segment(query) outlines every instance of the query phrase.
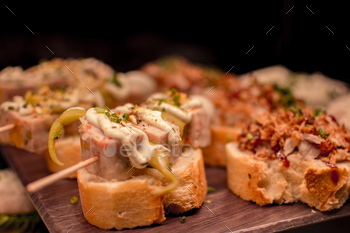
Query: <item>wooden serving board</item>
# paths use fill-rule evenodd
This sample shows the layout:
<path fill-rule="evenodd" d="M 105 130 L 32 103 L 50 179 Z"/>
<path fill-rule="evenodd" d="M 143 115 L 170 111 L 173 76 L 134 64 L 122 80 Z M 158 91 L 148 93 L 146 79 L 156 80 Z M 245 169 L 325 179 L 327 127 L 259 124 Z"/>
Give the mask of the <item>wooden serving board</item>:
<path fill-rule="evenodd" d="M 296 227 L 320 222 L 350 215 L 350 204 L 349 200 L 340 210 L 335 210 L 328 212 L 321 212 L 313 209 L 304 204 L 284 205 L 272 205 L 261 207 L 251 202 L 244 201 L 233 194 L 226 188 L 226 170 L 223 168 L 218 168 L 206 167 L 206 174 L 209 186 L 215 187 L 216 191 L 207 195 L 206 199 L 211 201 L 211 204 L 204 203 L 200 209 L 191 211 L 182 215 L 187 216 L 184 224 L 180 224 L 180 216 L 172 215 L 168 215 L 166 220 L 162 224 L 143 227 L 124 231 L 128 232 L 221 232 L 266 232 L 279 231 Z M 38 211 L 50 232 L 78 233 L 85 232 L 108 232 L 108 231 L 100 229 L 89 224 L 85 219 L 82 212 L 80 202 L 74 205 L 70 203 L 71 196 L 79 196 L 77 184 L 76 180 L 61 180 L 35 193 L 30 195 L 33 202 Z M 8 146 L 0 146 L 0 150 L 4 158 L 8 163 L 18 174 L 24 185 L 50 174 L 46 167 L 43 156 L 37 155 Z"/>

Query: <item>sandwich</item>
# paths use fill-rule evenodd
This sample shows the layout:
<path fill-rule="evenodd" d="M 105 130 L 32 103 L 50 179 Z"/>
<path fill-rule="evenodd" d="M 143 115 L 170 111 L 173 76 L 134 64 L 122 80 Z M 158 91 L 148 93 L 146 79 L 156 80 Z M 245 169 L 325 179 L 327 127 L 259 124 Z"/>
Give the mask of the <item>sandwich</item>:
<path fill-rule="evenodd" d="M 77 179 L 80 197 L 85 218 L 91 224 L 104 229 L 115 229 L 131 228 L 159 223 L 165 220 L 164 211 L 178 214 L 201 206 L 204 201 L 207 190 L 203 159 L 200 147 L 210 143 L 210 137 L 208 125 L 209 120 L 200 100 L 175 91 L 171 91 L 164 93 L 159 93 L 140 106 L 129 103 L 110 110 L 106 108 L 91 108 L 87 111 L 81 108 L 75 108 L 69 109 L 62 114 L 51 127 L 48 146 L 51 157 L 57 164 L 62 165 L 61 161 L 57 158 L 54 137 L 64 126 L 78 119 L 83 123 L 79 126 L 81 146 L 81 161 L 97 158 L 96 162 L 78 171 Z M 187 142 L 193 142 L 193 146 Z"/>
<path fill-rule="evenodd" d="M 344 127 L 339 125 L 333 117 L 322 112 L 299 108 L 294 111 L 281 109 L 268 113 L 262 114 L 245 126 L 237 141 L 226 144 L 227 164 L 227 176 L 228 188 L 235 194 L 245 200 L 252 201 L 261 206 L 274 203 L 279 204 L 301 202 L 322 211 L 327 211 L 340 208 L 349 197 L 350 153 L 350 136 Z"/>
<path fill-rule="evenodd" d="M 213 114 L 210 124 L 210 128 L 212 137 L 212 141 L 210 145 L 203 149 L 205 163 L 214 166 L 226 166 L 225 146 L 227 142 L 237 141 L 243 125 L 256 117 L 260 114 L 270 112 L 280 107 L 287 108 L 294 106 L 303 107 L 302 101 L 296 100 L 289 89 L 270 84 L 262 84 L 253 80 L 245 78 L 240 78 L 228 72 L 225 73 L 218 69 L 198 64 L 194 64 L 181 57 L 167 57 L 147 64 L 140 69 L 154 77 L 159 86 L 166 88 L 179 87 L 189 93 L 205 97 L 210 99 L 214 105 Z"/>

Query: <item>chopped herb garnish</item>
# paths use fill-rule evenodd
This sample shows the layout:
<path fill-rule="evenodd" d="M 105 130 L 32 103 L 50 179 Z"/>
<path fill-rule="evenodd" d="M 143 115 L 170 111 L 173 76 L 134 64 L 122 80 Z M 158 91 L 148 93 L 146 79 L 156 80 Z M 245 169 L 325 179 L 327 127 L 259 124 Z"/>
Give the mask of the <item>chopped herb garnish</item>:
<path fill-rule="evenodd" d="M 303 120 L 302 119 L 300 116 L 296 116 L 296 120 L 299 121 Z"/>
<path fill-rule="evenodd" d="M 185 223 L 186 219 L 186 216 L 182 216 L 181 219 L 181 221 L 180 221 L 182 224 Z"/>
<path fill-rule="evenodd" d="M 73 204 L 76 204 L 78 202 L 78 198 L 75 196 L 73 196 L 70 201 L 72 205 Z"/>
<path fill-rule="evenodd" d="M 151 110 L 156 111 L 158 111 L 158 109 L 159 108 L 155 107 Z"/>
<path fill-rule="evenodd" d="M 319 128 L 317 132 L 318 134 L 319 135 L 323 138 L 327 137 L 331 134 L 328 133 L 327 135 L 324 131 L 323 128 Z"/>
<path fill-rule="evenodd" d="M 247 140 L 251 140 L 255 137 L 250 133 L 249 133 L 245 136 L 249 139 Z"/>
<path fill-rule="evenodd" d="M 177 96 L 176 94 L 173 98 L 174 103 L 175 102 L 178 102 L 181 96 L 179 93 Z"/>
<path fill-rule="evenodd" d="M 118 86 L 118 87 L 122 87 L 122 86 L 118 80 L 117 77 L 117 73 L 114 73 L 112 81 L 112 83 Z"/>
<path fill-rule="evenodd" d="M 319 116 L 320 114 L 324 113 L 324 111 L 320 109 L 316 109 L 314 113 L 315 116 Z"/>
<path fill-rule="evenodd" d="M 127 121 L 129 119 L 129 115 L 125 113 L 124 113 L 122 117 L 123 119 L 123 121 Z"/>
<path fill-rule="evenodd" d="M 169 163 L 169 168 L 171 172 L 172 168 L 171 170 L 172 167 L 172 163 Z"/>
<path fill-rule="evenodd" d="M 165 108 L 162 108 L 162 112 L 165 112 Z"/>
<path fill-rule="evenodd" d="M 305 127 L 309 127 L 309 124 L 305 124 Z"/>
<path fill-rule="evenodd" d="M 175 95 L 177 92 L 177 91 L 174 87 L 171 91 L 171 96 Z"/>
<path fill-rule="evenodd" d="M 162 104 L 164 102 L 169 102 L 165 99 L 156 99 L 156 98 L 152 100 L 159 101 L 158 104 L 158 106 Z"/>
<path fill-rule="evenodd" d="M 192 182 L 193 186 L 197 189 L 197 186 L 193 184 L 195 183 Z"/>
<path fill-rule="evenodd" d="M 54 138 L 54 140 L 56 140 L 60 138 L 62 134 L 62 130 L 61 132 L 60 130 Z"/>
<path fill-rule="evenodd" d="M 165 101 L 165 99 L 160 99 L 158 103 L 158 106 L 162 104 L 163 101 Z"/>
<path fill-rule="evenodd" d="M 111 121 L 116 123 L 120 123 L 122 119 L 115 113 L 110 114 L 109 112 L 105 112 L 105 114 Z M 123 116 L 123 120 L 124 118 L 125 113 Z"/>
<path fill-rule="evenodd" d="M 300 113 L 298 114 L 303 114 L 302 110 L 299 108 L 295 108 L 297 109 L 291 109 L 295 114 Z"/>
<path fill-rule="evenodd" d="M 295 100 L 293 95 L 289 88 L 281 88 L 277 86 L 279 85 L 274 85 L 275 90 L 280 93 L 281 97 L 281 101 L 283 106 L 286 108 L 290 107 L 294 105 L 295 105 Z"/>
<path fill-rule="evenodd" d="M 28 102 L 26 102 L 23 106 L 23 108 L 26 108 L 28 104 Z"/>
<path fill-rule="evenodd" d="M 248 174 L 249 179 L 251 179 L 251 174 Z"/>
<path fill-rule="evenodd" d="M 208 187 L 208 193 L 212 193 L 215 192 L 215 188 L 211 187 Z"/>
<path fill-rule="evenodd" d="M 14 110 L 14 107 L 13 106 L 9 106 L 8 109 L 9 110 Z"/>
<path fill-rule="evenodd" d="M 228 141 L 226 142 L 231 142 L 233 140 L 231 136 L 228 136 L 226 140 Z"/>
<path fill-rule="evenodd" d="M 98 113 L 104 113 L 105 111 L 105 109 L 104 108 L 96 107 L 95 106 L 95 111 Z"/>

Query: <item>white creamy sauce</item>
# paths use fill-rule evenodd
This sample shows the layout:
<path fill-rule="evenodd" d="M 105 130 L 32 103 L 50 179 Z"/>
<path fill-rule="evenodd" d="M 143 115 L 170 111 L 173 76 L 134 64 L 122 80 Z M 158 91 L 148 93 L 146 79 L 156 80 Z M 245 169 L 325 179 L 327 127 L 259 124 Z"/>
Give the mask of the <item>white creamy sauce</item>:
<path fill-rule="evenodd" d="M 147 108 L 152 108 L 152 109 L 156 107 L 157 108 L 165 111 L 178 118 L 188 124 L 191 120 L 192 115 L 190 110 L 195 107 L 204 107 L 209 116 L 213 117 L 212 116 L 214 113 L 214 106 L 211 102 L 211 101 L 204 97 L 203 96 L 195 95 L 188 97 L 185 102 L 179 107 L 163 102 L 162 101 L 159 105 L 159 101 L 163 99 L 168 99 L 169 101 L 169 98 L 166 94 L 162 93 L 156 93 L 152 95 L 148 98 Z"/>
<path fill-rule="evenodd" d="M 106 82 L 104 85 L 104 89 L 106 89 L 115 99 L 119 100 L 123 100 L 129 97 L 130 93 L 130 88 L 128 80 L 127 82 L 127 77 L 125 77 L 125 75 L 121 73 L 118 73 L 117 75 L 117 79 L 118 81 L 121 85 L 121 87 L 118 86 L 113 83 L 109 82 Z"/>
<path fill-rule="evenodd" d="M 181 142 L 181 140 L 180 133 L 173 130 L 171 125 L 169 123 L 162 119 L 160 111 L 155 111 L 148 109 L 140 107 L 133 111 L 140 117 L 140 118 L 149 124 L 164 131 L 168 132 L 168 142 L 177 144 Z"/>
<path fill-rule="evenodd" d="M 33 111 L 33 107 L 31 104 L 27 104 L 25 107 L 26 102 L 23 97 L 19 96 L 14 96 L 13 101 L 7 101 L 3 103 L 0 105 L 0 109 L 5 111 L 10 110 L 9 108 L 12 108 L 12 110 L 18 111 L 21 115 L 28 115 L 32 113 Z"/>
<path fill-rule="evenodd" d="M 156 147 L 149 144 L 148 136 L 142 131 L 136 128 L 132 127 L 132 125 L 124 122 L 122 123 L 128 127 L 126 127 L 119 123 L 111 122 L 109 118 L 103 113 L 97 113 L 95 109 L 93 107 L 87 111 L 86 116 L 86 120 L 91 124 L 101 129 L 105 136 L 121 141 L 123 145 L 131 145 L 132 151 L 129 156 L 132 166 L 141 169 L 147 166 L 151 159 L 151 155 L 156 151 Z M 144 146 L 136 146 L 141 144 Z M 117 128 L 111 128 L 115 126 Z"/>

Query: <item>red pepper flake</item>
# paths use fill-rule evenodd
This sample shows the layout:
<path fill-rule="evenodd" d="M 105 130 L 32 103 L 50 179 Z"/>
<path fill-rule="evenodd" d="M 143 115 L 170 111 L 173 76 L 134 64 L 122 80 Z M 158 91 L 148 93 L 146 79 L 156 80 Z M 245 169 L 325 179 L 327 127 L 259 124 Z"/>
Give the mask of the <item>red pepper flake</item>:
<path fill-rule="evenodd" d="M 92 128 L 91 125 L 87 125 L 84 127 L 88 130 Z"/>
<path fill-rule="evenodd" d="M 99 143 L 100 147 L 103 148 L 105 147 L 104 142 L 105 138 L 103 138 Z"/>

